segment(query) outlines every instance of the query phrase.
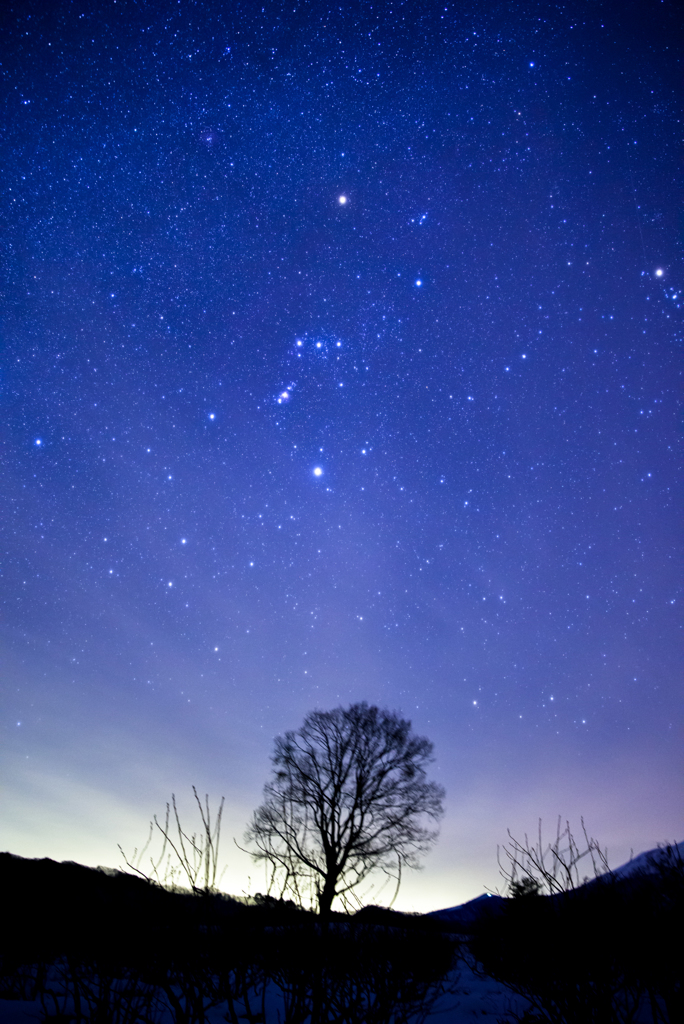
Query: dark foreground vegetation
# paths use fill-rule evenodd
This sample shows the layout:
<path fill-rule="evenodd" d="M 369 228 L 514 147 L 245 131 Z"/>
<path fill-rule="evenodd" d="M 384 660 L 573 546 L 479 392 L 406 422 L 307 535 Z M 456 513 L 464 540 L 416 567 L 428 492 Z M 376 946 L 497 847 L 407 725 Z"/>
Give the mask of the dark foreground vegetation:
<path fill-rule="evenodd" d="M 470 925 L 469 951 L 479 969 L 529 1001 L 530 1009 L 513 1017 L 528 1024 L 543 1022 L 566 1024 L 670 1024 L 684 1021 L 684 941 L 684 867 L 680 848 L 671 846 L 655 852 L 640 870 L 624 874 L 608 872 L 573 889 L 560 886 L 549 895 L 539 895 L 545 879 L 540 871 L 514 881 L 514 898 L 496 901 Z"/>
<path fill-rule="evenodd" d="M 532 876 L 517 879 L 513 898 L 475 901 L 476 910 L 425 918 L 369 907 L 353 915 L 331 914 L 327 921 L 290 903 L 261 896 L 247 903 L 216 894 L 174 892 L 129 874 L 0 854 L 3 900 L 0 946 L 0 998 L 38 1001 L 38 1018 L 58 1024 L 311 1024 L 413 1024 L 428 1018 L 437 998 L 454 982 L 460 960 L 522 997 L 524 1009 L 501 1011 L 499 1020 L 555 1024 L 678 1024 L 684 1020 L 683 971 L 684 872 L 680 850 L 675 847 L 660 851 L 643 870 L 630 874 L 608 873 L 593 881 L 546 895 Z M 455 997 L 452 1012 L 433 1018 L 451 1024 L 461 1021 Z"/>
<path fill-rule="evenodd" d="M 263 897 L 248 905 L 221 895 L 172 892 L 130 875 L 46 860 L 32 861 L 0 853 L 4 904 L 1 947 L 0 997 L 40 1001 L 42 1018 L 65 1024 L 123 1024 L 169 1022 L 176 1024 L 198 1024 L 210 1020 L 258 1024 L 339 1022 L 343 1024 L 395 1024 L 424 1019 L 454 962 L 454 943 L 437 922 L 371 907 L 351 916 L 333 914 L 328 921 L 288 903 Z"/>

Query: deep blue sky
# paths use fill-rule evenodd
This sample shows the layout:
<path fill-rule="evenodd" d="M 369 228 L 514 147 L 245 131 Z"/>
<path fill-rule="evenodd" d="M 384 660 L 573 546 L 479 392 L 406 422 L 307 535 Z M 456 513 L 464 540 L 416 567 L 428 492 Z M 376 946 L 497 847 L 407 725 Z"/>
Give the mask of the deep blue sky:
<path fill-rule="evenodd" d="M 681 835 L 681 552 L 677 417 L 681 375 L 681 246 L 676 143 L 680 105 L 678 19 L 672 2 L 608 3 L 222 3 L 218 2 L 9 2 L 3 16 L 2 331 L 2 708 L 5 839 L 13 852 L 117 865 L 116 842 L 133 847 L 173 789 L 187 797 L 191 783 L 227 800 L 225 836 L 238 838 L 267 778 L 273 736 L 300 723 L 307 710 L 363 699 L 398 709 L 435 742 L 435 775 L 448 789 L 443 838 L 398 903 L 423 909 L 453 904 L 496 884 L 496 843 L 561 814 L 586 821 L 616 863 L 629 853 Z M 244 854 L 226 844 L 228 890 L 263 888 Z"/>

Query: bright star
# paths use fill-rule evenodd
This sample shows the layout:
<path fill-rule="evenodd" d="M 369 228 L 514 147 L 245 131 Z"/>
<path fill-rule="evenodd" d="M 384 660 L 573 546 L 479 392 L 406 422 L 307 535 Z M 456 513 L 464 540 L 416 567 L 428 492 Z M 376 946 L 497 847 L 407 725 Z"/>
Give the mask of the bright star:
<path fill-rule="evenodd" d="M 38 446 L 39 446 L 42 444 L 42 440 L 40 439 L 36 439 L 35 441 L 35 445 Z"/>
<path fill-rule="evenodd" d="M 344 195 L 340 195 L 338 198 L 338 203 L 341 205 L 345 205 L 347 202 L 347 197 Z"/>
<path fill-rule="evenodd" d="M 421 287 L 422 285 L 422 281 L 421 279 L 417 279 L 415 282 L 416 287 Z"/>
<path fill-rule="evenodd" d="M 655 276 L 657 277 L 661 277 L 663 276 L 664 272 L 662 268 L 658 268 L 655 272 Z"/>
<path fill-rule="evenodd" d="M 314 466 L 313 472 L 314 476 L 318 477 L 322 476 L 323 472 L 323 470 L 320 466 L 316 466 L 315 468 Z"/>
<path fill-rule="evenodd" d="M 214 413 L 210 413 L 209 415 L 209 419 L 212 420 L 216 419 L 215 418 L 215 414 Z"/>

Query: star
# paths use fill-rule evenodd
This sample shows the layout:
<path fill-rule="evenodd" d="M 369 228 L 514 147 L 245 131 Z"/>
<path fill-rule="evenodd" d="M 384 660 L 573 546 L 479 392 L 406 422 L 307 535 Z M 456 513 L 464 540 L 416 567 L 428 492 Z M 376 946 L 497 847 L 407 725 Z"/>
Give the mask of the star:
<path fill-rule="evenodd" d="M 345 205 L 347 202 L 347 197 L 344 195 L 340 195 L 338 198 L 338 203 L 341 205 Z"/>
<path fill-rule="evenodd" d="M 316 466 L 313 470 L 313 475 L 317 477 L 318 477 L 322 476 L 323 472 L 323 470 L 320 466 Z"/>

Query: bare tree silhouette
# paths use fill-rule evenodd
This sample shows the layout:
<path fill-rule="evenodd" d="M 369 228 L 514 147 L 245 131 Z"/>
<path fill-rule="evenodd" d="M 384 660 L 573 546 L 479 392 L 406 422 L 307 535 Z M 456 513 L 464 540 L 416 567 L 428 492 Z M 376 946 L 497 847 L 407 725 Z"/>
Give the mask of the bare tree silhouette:
<path fill-rule="evenodd" d="M 443 788 L 426 779 L 426 767 L 432 760 L 433 745 L 425 738 L 412 734 L 410 722 L 393 713 L 362 702 L 330 711 L 314 711 L 307 715 L 301 728 L 275 740 L 274 775 L 265 787 L 265 800 L 255 813 L 245 836 L 255 860 L 269 864 L 271 884 L 301 903 L 317 903 L 320 914 L 327 915 L 336 896 L 344 900 L 375 870 L 381 870 L 395 879 L 397 892 L 403 867 L 417 867 L 419 858 L 436 839 L 437 832 L 426 827 L 426 819 L 437 820 L 442 812 Z"/>

